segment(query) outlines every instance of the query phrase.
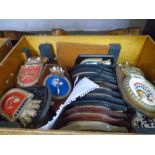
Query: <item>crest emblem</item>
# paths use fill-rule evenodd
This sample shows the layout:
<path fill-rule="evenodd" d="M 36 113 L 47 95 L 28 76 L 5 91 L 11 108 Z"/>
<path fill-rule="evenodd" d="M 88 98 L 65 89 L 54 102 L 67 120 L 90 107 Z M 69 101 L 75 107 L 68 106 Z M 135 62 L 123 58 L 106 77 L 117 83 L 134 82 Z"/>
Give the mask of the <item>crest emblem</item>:
<path fill-rule="evenodd" d="M 20 87 L 29 87 L 34 85 L 37 84 L 42 71 L 43 66 L 42 59 L 38 57 L 36 58 L 29 58 L 27 62 L 26 61 L 25 65 L 21 66 L 17 79 L 17 82 Z"/>
<path fill-rule="evenodd" d="M 8 119 L 8 120 L 13 121 L 17 118 L 20 111 L 19 109 L 25 105 L 28 100 L 28 98 L 32 99 L 34 95 L 23 90 L 16 88 L 14 89 L 12 89 L 9 91 L 1 98 L 0 103 L 0 111 L 2 115 Z"/>
<path fill-rule="evenodd" d="M 14 104 L 18 103 L 20 100 L 21 99 L 15 96 L 13 96 L 9 97 L 6 101 L 6 104 L 5 105 L 7 109 L 12 109 L 14 106 Z"/>
<path fill-rule="evenodd" d="M 54 99 L 62 99 L 68 96 L 71 91 L 71 85 L 69 81 L 64 75 L 64 71 L 62 67 L 56 66 L 52 66 L 54 67 L 50 68 L 51 74 L 49 74 L 49 75 L 45 77 L 43 84 L 43 85 L 48 87 L 50 91 L 50 92 Z"/>
<path fill-rule="evenodd" d="M 140 111 L 148 116 L 153 117 L 151 116 L 155 115 L 155 89 L 153 85 L 143 77 L 141 76 L 135 75 L 137 76 L 129 76 L 124 79 L 123 84 L 124 89 L 128 97 L 131 101 L 130 103 L 134 106 Z"/>

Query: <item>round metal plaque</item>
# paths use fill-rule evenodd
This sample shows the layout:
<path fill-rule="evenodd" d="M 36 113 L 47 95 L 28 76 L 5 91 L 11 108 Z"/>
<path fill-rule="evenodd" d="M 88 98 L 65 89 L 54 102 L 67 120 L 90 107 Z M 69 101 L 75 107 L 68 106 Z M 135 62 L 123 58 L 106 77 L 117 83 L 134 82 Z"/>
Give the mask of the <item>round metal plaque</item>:
<path fill-rule="evenodd" d="M 155 89 L 153 85 L 144 78 L 142 76 L 138 76 L 134 75 L 135 76 L 129 76 L 124 79 L 123 84 L 124 89 L 127 95 L 132 102 L 131 103 L 134 107 L 135 105 L 137 109 L 138 107 L 138 110 L 144 112 L 142 113 L 149 112 L 154 113 L 155 111 Z"/>
<path fill-rule="evenodd" d="M 71 91 L 71 85 L 69 81 L 66 77 L 55 75 L 54 75 L 51 74 L 47 76 L 44 81 L 43 84 L 48 87 L 52 96 L 56 99 L 62 99 L 68 96 Z"/>

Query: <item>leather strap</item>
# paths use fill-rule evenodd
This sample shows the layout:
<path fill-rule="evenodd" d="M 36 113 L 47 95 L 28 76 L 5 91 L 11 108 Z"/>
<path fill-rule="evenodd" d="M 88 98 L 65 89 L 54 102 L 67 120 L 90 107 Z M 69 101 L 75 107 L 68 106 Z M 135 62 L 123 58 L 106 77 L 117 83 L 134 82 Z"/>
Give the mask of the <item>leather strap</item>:
<path fill-rule="evenodd" d="M 69 109 L 75 106 L 84 106 L 88 105 L 95 106 L 100 106 L 106 108 L 107 108 L 113 111 L 126 112 L 128 109 L 128 107 L 124 105 L 114 104 L 116 103 L 106 101 L 96 100 L 92 99 L 94 100 L 84 100 L 84 99 L 80 101 L 75 101 L 68 105 L 67 105 L 65 109 Z"/>
<path fill-rule="evenodd" d="M 93 81 L 105 81 L 109 83 L 115 84 L 116 86 L 117 82 L 118 81 L 111 79 L 108 78 L 108 77 L 96 75 L 88 75 L 84 74 L 86 75 L 79 75 L 78 80 L 82 79 L 82 78 L 86 77 Z M 76 78 L 73 78 L 73 80 L 74 82 Z"/>
<path fill-rule="evenodd" d="M 114 126 L 104 122 L 94 121 L 76 121 L 72 122 L 65 126 L 59 129 L 62 130 L 71 130 L 82 131 L 86 130 L 87 131 L 99 131 L 114 132 L 128 132 L 127 128 L 126 127 L 122 127 Z"/>
<path fill-rule="evenodd" d="M 106 94 L 93 93 L 89 92 L 91 93 L 87 94 L 80 99 L 81 100 L 96 100 L 107 101 L 117 104 L 122 105 L 126 105 L 125 101 L 122 99 L 116 98 Z"/>
<path fill-rule="evenodd" d="M 134 128 L 135 132 L 139 134 L 139 133 L 144 134 L 155 134 L 155 128 Z"/>
<path fill-rule="evenodd" d="M 0 128 L 20 128 L 21 127 L 19 123 L 15 122 L 10 122 L 0 121 Z"/>
<path fill-rule="evenodd" d="M 27 59 L 31 57 L 32 57 L 31 53 L 29 49 L 30 48 L 23 48 L 22 50 L 25 55 Z"/>
<path fill-rule="evenodd" d="M 100 88 L 97 88 L 90 93 L 97 93 L 102 94 L 100 93 L 107 94 L 113 96 L 117 98 L 121 98 L 121 94 L 119 92 L 113 91 L 109 89 L 102 87 L 98 87 Z"/>
<path fill-rule="evenodd" d="M 105 79 L 103 78 L 111 80 L 111 82 L 116 83 L 116 78 L 105 74 L 103 73 L 99 73 L 101 74 L 94 72 L 90 72 L 86 71 L 84 72 L 80 72 L 76 74 L 72 75 L 72 78 L 76 78 L 78 76 L 84 76 L 88 77 L 86 76 L 95 77 L 103 77 L 101 78 Z"/>
<path fill-rule="evenodd" d="M 111 76 L 112 77 L 116 76 L 114 75 L 116 74 L 112 73 L 106 71 L 99 68 L 96 68 L 94 71 L 94 68 L 86 67 L 83 68 L 83 67 L 79 68 L 73 68 L 75 69 L 71 70 L 71 74 L 72 76 L 78 73 L 85 72 L 85 71 L 90 72 L 92 72 L 100 74 L 100 73 Z"/>
<path fill-rule="evenodd" d="M 95 80 L 93 81 L 101 87 L 106 87 L 118 92 L 119 90 L 118 91 L 118 86 L 114 84 L 104 81 L 101 81 Z"/>
<path fill-rule="evenodd" d="M 110 44 L 109 54 L 114 56 L 114 64 L 117 64 L 117 62 L 119 55 L 121 47 L 120 44 Z"/>
<path fill-rule="evenodd" d="M 44 57 L 48 58 L 48 63 L 50 63 L 54 62 L 54 52 L 52 44 L 44 43 L 45 44 L 40 44 L 39 47 L 40 53 L 42 57 Z"/>
<path fill-rule="evenodd" d="M 89 64 L 78 64 L 71 70 L 76 70 L 80 68 L 90 68 L 94 69 L 92 68 L 96 69 L 100 69 L 107 72 L 114 73 L 114 66 L 112 65 L 107 65 L 101 64 L 97 65 Z"/>
<path fill-rule="evenodd" d="M 49 92 L 48 88 L 44 86 L 32 86 L 34 87 L 24 88 L 28 91 L 34 94 L 34 99 L 37 100 L 41 100 L 40 108 L 39 109 L 37 113 L 37 116 L 33 119 L 32 123 L 31 123 L 26 127 L 31 128 L 38 128 L 47 123 L 47 121 L 51 119 L 51 116 L 52 118 L 55 114 L 55 111 L 53 109 L 53 102 L 54 104 L 52 97 Z"/>
<path fill-rule="evenodd" d="M 70 116 L 65 117 L 62 119 L 60 124 L 66 123 L 74 121 L 99 121 L 108 123 L 113 125 L 122 126 L 129 127 L 130 125 L 130 123 L 119 118 L 113 118 L 105 114 L 96 113 L 92 113 L 80 112 L 79 113 L 75 113 L 68 115 Z"/>
<path fill-rule="evenodd" d="M 88 105 L 84 105 L 82 106 L 76 106 L 65 111 L 64 115 L 68 116 L 68 115 L 79 112 L 81 113 L 86 112 L 93 113 L 97 113 L 106 114 L 110 116 L 115 118 L 119 118 L 128 119 L 129 116 L 123 112 L 115 111 L 113 111 L 108 108 L 102 106 Z"/>

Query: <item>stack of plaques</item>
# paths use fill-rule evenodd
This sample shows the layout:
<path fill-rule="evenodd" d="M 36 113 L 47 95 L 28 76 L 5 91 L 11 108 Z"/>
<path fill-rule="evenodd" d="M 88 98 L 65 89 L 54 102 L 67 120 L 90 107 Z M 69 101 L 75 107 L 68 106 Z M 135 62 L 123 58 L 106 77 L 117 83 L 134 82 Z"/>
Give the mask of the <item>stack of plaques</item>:
<path fill-rule="evenodd" d="M 61 116 L 56 124 L 56 129 L 69 130 L 78 130 L 93 131 L 122 132 L 126 132 L 130 131 L 131 123 L 131 110 L 122 97 L 120 91 L 118 87 L 117 82 L 114 65 L 111 64 L 107 65 L 102 63 L 96 64 L 87 63 L 85 64 L 77 64 L 71 71 L 71 76 L 74 83 L 80 80 L 85 77 L 91 80 L 100 86 L 100 87 L 90 92 L 81 98 L 78 99 L 67 106 L 65 108 Z"/>

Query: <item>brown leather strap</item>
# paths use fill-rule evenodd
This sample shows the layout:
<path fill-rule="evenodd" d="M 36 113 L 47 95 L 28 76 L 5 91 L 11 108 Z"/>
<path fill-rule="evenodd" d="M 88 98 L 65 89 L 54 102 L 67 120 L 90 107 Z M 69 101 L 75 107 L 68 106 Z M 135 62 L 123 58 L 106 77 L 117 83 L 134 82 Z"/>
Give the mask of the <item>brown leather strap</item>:
<path fill-rule="evenodd" d="M 128 115 L 122 112 L 111 111 L 111 110 L 106 107 L 96 106 L 91 105 L 87 106 L 76 106 L 72 108 L 65 111 L 64 115 L 67 115 L 65 116 L 78 112 L 84 112 L 97 113 L 106 114 L 112 117 L 118 118 L 122 118 L 127 119 L 128 117 Z"/>
<path fill-rule="evenodd" d="M 124 126 L 129 127 L 130 125 L 130 123 L 126 121 L 122 120 L 124 119 L 113 118 L 105 114 L 94 113 L 90 113 L 80 112 L 79 113 L 75 113 L 71 114 L 68 116 L 64 118 L 63 118 L 61 122 L 63 123 L 67 123 L 73 121 L 99 121 L 108 123 L 119 126 Z"/>

